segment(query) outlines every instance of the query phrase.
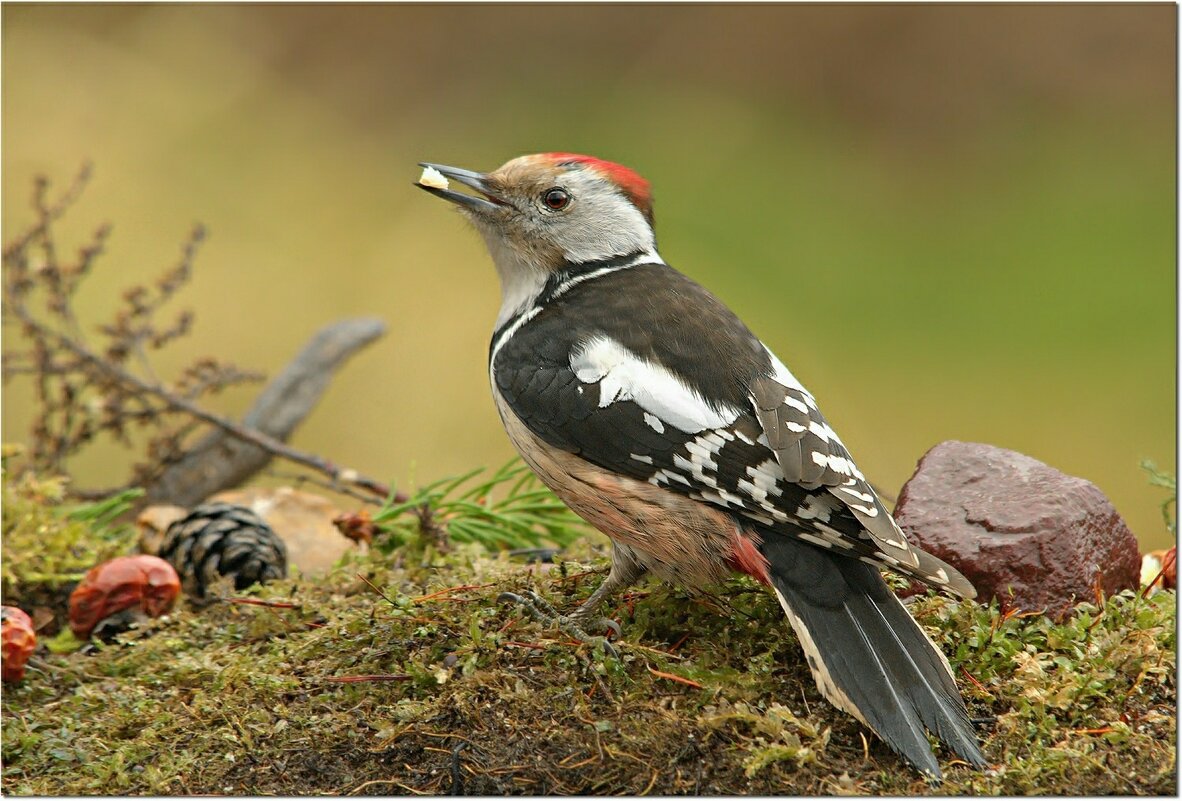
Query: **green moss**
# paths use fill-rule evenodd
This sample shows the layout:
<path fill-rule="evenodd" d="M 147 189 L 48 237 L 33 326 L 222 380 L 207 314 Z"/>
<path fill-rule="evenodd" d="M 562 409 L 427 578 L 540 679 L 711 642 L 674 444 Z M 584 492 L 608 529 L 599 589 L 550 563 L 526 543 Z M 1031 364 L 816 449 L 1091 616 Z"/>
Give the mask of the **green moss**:
<path fill-rule="evenodd" d="M 41 654 L 24 681 L 3 693 L 3 791 L 13 794 L 180 794 L 449 793 L 458 782 L 468 794 L 823 794 L 1172 794 L 1176 785 L 1175 595 L 1169 591 L 1144 599 L 1130 593 L 1079 606 L 1066 620 L 1001 615 L 997 609 L 931 595 L 913 601 L 913 612 L 950 657 L 992 768 L 976 773 L 940 754 L 947 781 L 933 789 L 856 722 L 821 700 L 776 601 L 754 583 L 736 577 L 700 596 L 650 582 L 618 597 L 609 611 L 624 623 L 617 662 L 495 600 L 500 592 L 535 588 L 562 610 L 571 607 L 596 587 L 605 566 L 603 540 L 595 535 L 571 544 L 561 564 L 525 564 L 470 544 L 409 557 L 405 548 L 350 557 L 326 578 L 281 581 L 253 591 L 257 600 L 291 602 L 295 608 L 220 603 L 198 612 L 186 606 L 91 653 Z"/>
<path fill-rule="evenodd" d="M 66 502 L 66 480 L 58 477 L 45 479 L 26 474 L 10 480 L 7 463 L 15 449 L 5 446 L 3 491 L 0 575 L 5 602 L 28 605 L 51 604 L 62 588 L 80 580 L 87 570 L 105 559 L 134 551 L 136 534 L 129 526 L 113 524 L 115 519 L 129 508 L 138 491 L 125 492 L 101 503 L 80 505 Z"/>

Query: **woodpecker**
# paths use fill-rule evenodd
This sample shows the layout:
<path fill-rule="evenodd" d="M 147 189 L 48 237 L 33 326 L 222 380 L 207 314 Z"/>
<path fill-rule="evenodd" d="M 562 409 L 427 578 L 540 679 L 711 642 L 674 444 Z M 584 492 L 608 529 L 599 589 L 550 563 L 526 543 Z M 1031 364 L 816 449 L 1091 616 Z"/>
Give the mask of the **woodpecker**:
<path fill-rule="evenodd" d="M 719 299 L 662 260 L 656 246 L 650 184 L 630 168 L 571 152 L 517 157 L 489 174 L 426 162 L 419 187 L 456 205 L 484 238 L 499 276 L 503 296 L 489 350 L 489 372 L 496 409 L 520 456 L 567 505 L 613 541 L 608 577 L 570 619 L 590 623 L 601 601 L 647 574 L 694 588 L 738 570 L 771 588 L 795 630 L 818 688 L 827 700 L 863 723 L 916 768 L 937 780 L 942 776 L 924 729 L 976 768 L 986 765 L 947 659 L 888 588 L 879 567 L 964 597 L 975 597 L 973 586 L 952 567 L 910 544 L 802 383 Z M 475 191 L 451 190 L 450 180 Z"/>

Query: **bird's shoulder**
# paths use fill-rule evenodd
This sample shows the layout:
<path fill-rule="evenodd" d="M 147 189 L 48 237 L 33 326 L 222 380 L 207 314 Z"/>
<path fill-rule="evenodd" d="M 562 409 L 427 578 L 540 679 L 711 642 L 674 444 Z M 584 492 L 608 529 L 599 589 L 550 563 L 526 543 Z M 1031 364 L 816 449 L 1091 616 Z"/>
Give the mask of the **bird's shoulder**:
<path fill-rule="evenodd" d="M 663 263 L 650 263 L 612 271 L 585 281 L 579 272 L 558 273 L 540 294 L 495 332 L 490 347 L 493 374 L 503 375 L 542 364 L 553 367 L 568 366 L 588 350 L 588 343 L 611 341 L 616 349 L 672 375 L 699 394 L 708 404 L 744 404 L 752 381 L 771 370 L 771 358 L 761 342 L 739 318 L 708 289 Z"/>

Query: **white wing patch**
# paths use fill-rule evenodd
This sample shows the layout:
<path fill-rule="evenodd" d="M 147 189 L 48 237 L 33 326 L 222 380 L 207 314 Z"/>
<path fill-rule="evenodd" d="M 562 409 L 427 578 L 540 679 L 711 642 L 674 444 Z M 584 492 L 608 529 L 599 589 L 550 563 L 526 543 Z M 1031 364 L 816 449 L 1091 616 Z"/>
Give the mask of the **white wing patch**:
<path fill-rule="evenodd" d="M 696 433 L 709 429 L 723 428 L 732 424 L 740 415 L 740 410 L 726 407 L 715 410 L 701 396 L 663 366 L 644 360 L 610 337 L 595 336 L 570 353 L 570 365 L 577 378 L 585 384 L 597 384 L 600 393 L 598 407 L 604 408 L 618 401 L 632 400 L 646 412 L 645 419 L 658 432 L 649 415 L 686 433 Z"/>

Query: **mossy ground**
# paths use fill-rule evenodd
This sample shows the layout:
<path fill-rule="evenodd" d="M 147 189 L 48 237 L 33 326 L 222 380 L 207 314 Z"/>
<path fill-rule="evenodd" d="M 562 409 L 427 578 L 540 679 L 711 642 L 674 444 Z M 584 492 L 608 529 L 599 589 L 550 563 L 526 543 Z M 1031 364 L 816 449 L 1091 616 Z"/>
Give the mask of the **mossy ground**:
<path fill-rule="evenodd" d="M 186 606 L 89 653 L 40 654 L 23 682 L 3 691 L 3 791 L 8 794 L 485 794 L 1174 794 L 1176 790 L 1175 595 L 1167 592 L 1145 599 L 1128 593 L 1081 606 L 1063 623 L 929 595 L 914 602 L 913 611 L 951 658 L 992 768 L 975 772 L 939 752 L 946 781 L 933 788 L 853 720 L 822 701 L 775 600 L 752 582 L 736 578 L 700 597 L 650 582 L 617 599 L 612 613 L 624 623 L 618 661 L 535 622 L 512 604 L 496 602 L 499 592 L 534 588 L 560 608 L 569 609 L 595 589 L 605 568 L 603 540 L 590 537 L 567 549 L 562 564 L 527 564 L 465 544 L 446 554 L 414 547 L 349 559 L 324 579 L 293 579 L 256 589 L 249 597 L 293 607 L 221 602 L 200 611 Z"/>

